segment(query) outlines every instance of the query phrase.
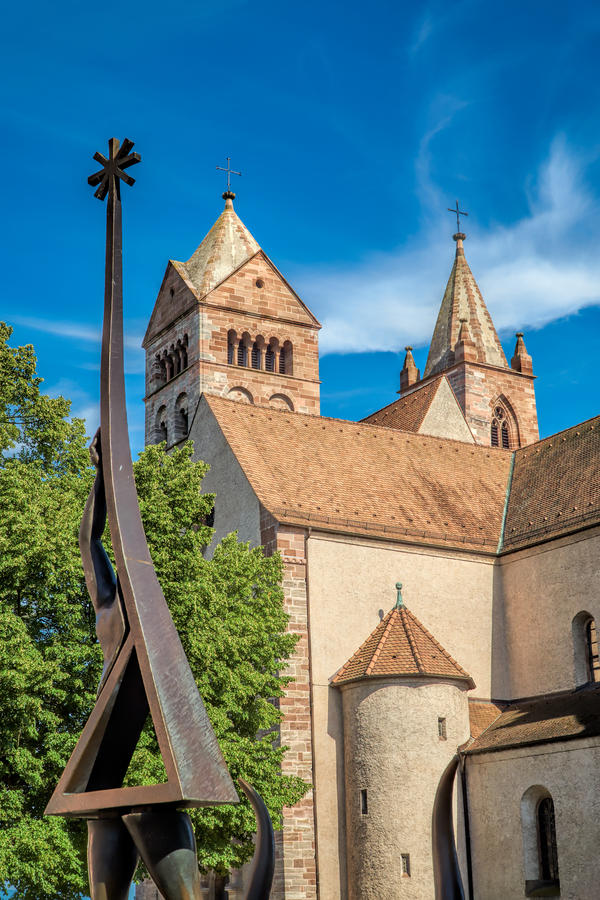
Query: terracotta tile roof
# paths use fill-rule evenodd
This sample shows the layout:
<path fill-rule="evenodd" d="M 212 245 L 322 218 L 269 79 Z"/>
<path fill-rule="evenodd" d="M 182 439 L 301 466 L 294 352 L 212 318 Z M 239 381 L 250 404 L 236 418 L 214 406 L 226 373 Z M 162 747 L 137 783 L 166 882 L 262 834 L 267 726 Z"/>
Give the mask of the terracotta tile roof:
<path fill-rule="evenodd" d="M 499 751 L 517 747 L 596 736 L 600 736 L 600 686 L 596 686 L 512 702 L 491 725 L 471 744 L 466 752 L 470 754 Z"/>
<path fill-rule="evenodd" d="M 502 549 L 511 550 L 588 525 L 600 522 L 600 416 L 516 451 L 513 476 L 504 531 Z"/>
<path fill-rule="evenodd" d="M 394 607 L 344 666 L 337 672 L 331 683 L 338 686 L 353 681 L 372 678 L 391 677 L 437 677 L 465 680 L 471 689 L 475 686 L 470 676 L 444 649 L 430 633 L 408 609 Z"/>
<path fill-rule="evenodd" d="M 424 378 L 448 368 L 454 361 L 454 350 L 459 334 L 461 319 L 467 319 L 470 335 L 476 349 L 478 362 L 501 367 L 508 368 L 508 364 L 497 333 L 481 293 L 464 255 L 463 243 L 464 235 L 458 235 L 454 236 L 457 243 L 455 259 L 443 298 L 433 334 L 424 374 Z"/>
<path fill-rule="evenodd" d="M 378 425 L 410 432 L 418 432 L 438 390 L 443 376 L 440 376 L 422 387 L 398 399 L 392 403 L 366 417 L 361 421 L 374 425 Z"/>
<path fill-rule="evenodd" d="M 199 299 L 205 296 L 241 265 L 260 250 L 260 246 L 234 211 L 232 200 L 227 199 L 225 208 L 197 249 L 187 262 L 172 261 L 178 271 L 190 281 L 196 290 Z"/>
<path fill-rule="evenodd" d="M 343 533 L 371 535 L 495 552 L 500 535 L 511 456 L 503 451 L 425 435 L 417 435 L 370 425 L 251 406 L 205 394 L 204 399 L 212 411 L 262 505 L 280 521 L 303 526 L 318 525 Z"/>
<path fill-rule="evenodd" d="M 471 738 L 475 739 L 493 723 L 507 706 L 507 704 L 499 701 L 483 700 L 475 698 L 469 698 L 469 707 L 470 729 Z"/>

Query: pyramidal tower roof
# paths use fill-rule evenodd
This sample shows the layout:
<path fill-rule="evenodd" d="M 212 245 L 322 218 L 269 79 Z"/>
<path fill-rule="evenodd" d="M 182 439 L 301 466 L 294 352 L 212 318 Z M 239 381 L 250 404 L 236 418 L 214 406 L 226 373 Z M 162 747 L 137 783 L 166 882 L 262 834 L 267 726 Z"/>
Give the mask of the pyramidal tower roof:
<path fill-rule="evenodd" d="M 459 232 L 452 237 L 456 242 L 456 255 L 439 312 L 432 339 L 424 374 L 425 378 L 443 371 L 454 363 L 454 349 L 458 339 L 462 319 L 467 321 L 471 338 L 475 346 L 477 362 L 500 367 L 508 368 L 508 364 L 498 336 L 480 290 L 465 257 L 463 243 L 466 238 L 465 233 Z"/>
<path fill-rule="evenodd" d="M 205 296 L 241 265 L 261 250 L 260 246 L 235 212 L 233 205 L 234 193 L 227 190 L 223 195 L 225 202 L 225 208 L 192 256 L 185 263 L 177 262 L 177 268 L 183 268 L 187 277 L 198 292 L 199 297 Z"/>
<path fill-rule="evenodd" d="M 349 682 L 371 678 L 410 677 L 426 677 L 460 679 L 465 681 L 470 689 L 475 686 L 470 676 L 447 652 L 423 625 L 404 605 L 400 595 L 396 605 L 383 619 L 363 644 L 333 678 L 332 684 L 338 686 Z"/>

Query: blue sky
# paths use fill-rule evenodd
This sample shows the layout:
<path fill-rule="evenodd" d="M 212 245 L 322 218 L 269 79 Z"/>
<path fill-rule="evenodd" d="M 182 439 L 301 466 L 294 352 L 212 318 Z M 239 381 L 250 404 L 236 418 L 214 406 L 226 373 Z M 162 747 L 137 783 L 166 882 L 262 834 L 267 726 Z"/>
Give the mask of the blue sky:
<path fill-rule="evenodd" d="M 4 258 L 0 317 L 15 326 L 15 341 L 35 344 L 48 391 L 67 395 L 92 428 L 97 424 L 99 339 L 103 290 L 104 209 L 86 185 L 95 149 L 104 151 L 108 136 L 131 137 L 142 156 L 135 187 L 124 196 L 127 383 L 133 450 L 143 446 L 143 357 L 139 344 L 169 257 L 187 260 L 221 210 L 223 179 L 215 170 L 229 155 L 244 175 L 235 180 L 237 213 L 321 321 L 323 413 L 352 419 L 394 400 L 405 343 L 412 343 L 421 368 L 452 261 L 454 220 L 446 210 L 457 199 L 468 212 L 466 254 L 511 358 L 515 330 L 524 329 L 536 372 L 541 431 L 548 434 L 598 413 L 596 362 L 599 354 L 600 305 L 600 8 L 596 3 L 512 2 L 351 3 L 197 2 L 146 3 L 132 8 L 108 0 L 102 6 L 70 2 L 50 6 L 37 0 L 4 9 L 0 54 L 3 140 L 2 243 Z"/>

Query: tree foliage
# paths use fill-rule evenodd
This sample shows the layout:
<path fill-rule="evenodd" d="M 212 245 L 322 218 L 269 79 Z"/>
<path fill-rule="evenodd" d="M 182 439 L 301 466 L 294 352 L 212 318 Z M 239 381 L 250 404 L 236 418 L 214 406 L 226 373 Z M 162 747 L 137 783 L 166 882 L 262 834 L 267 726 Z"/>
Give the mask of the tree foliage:
<path fill-rule="evenodd" d="M 0 322 L 0 634 L 0 882 L 16 887 L 16 900 L 71 899 L 87 892 L 85 823 L 42 816 L 46 804 L 94 703 L 102 661 L 94 630 L 94 612 L 86 592 L 77 543 L 78 526 L 94 472 L 89 462 L 83 421 L 69 417 L 69 402 L 41 394 L 33 347 L 9 347 L 10 329 Z M 232 777 L 244 777 L 261 792 L 277 825 L 282 807 L 299 801 L 307 787 L 302 781 L 280 774 L 283 751 L 275 739 L 279 713 L 273 699 L 281 696 L 287 681 L 277 672 L 293 650 L 296 638 L 285 631 L 287 618 L 282 606 L 281 561 L 228 536 L 217 547 L 211 559 L 202 557 L 213 531 L 204 524 L 215 498 L 200 492 L 206 465 L 193 461 L 189 444 L 166 455 L 164 446 L 146 448 L 134 466 L 144 525 L 157 573 Z M 238 806 L 210 808 L 192 812 L 202 866 L 223 873 L 252 855 L 253 813 L 245 801 Z M 127 776 L 128 783 L 154 783 L 164 771 L 153 729 L 146 727 Z"/>

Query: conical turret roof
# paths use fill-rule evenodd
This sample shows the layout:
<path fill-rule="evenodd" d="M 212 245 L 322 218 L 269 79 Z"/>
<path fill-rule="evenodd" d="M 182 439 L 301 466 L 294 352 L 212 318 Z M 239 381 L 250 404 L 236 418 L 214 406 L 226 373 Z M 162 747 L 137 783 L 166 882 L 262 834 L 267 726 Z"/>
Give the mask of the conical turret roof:
<path fill-rule="evenodd" d="M 192 256 L 184 263 L 178 262 L 176 267 L 184 269 L 187 277 L 197 291 L 200 299 L 211 291 L 241 265 L 253 256 L 261 249 L 258 243 L 237 215 L 233 206 L 233 200 L 235 196 L 231 191 L 222 195 L 225 200 L 225 208 Z"/>
<path fill-rule="evenodd" d="M 397 604 L 384 618 L 363 644 L 333 678 L 332 684 L 338 686 L 352 681 L 373 678 L 408 677 L 428 677 L 458 679 L 466 681 L 469 688 L 476 686 L 470 676 L 447 652 L 406 606 Z"/>
<path fill-rule="evenodd" d="M 472 340 L 475 346 L 477 362 L 500 367 L 508 368 L 508 364 L 497 333 L 479 288 L 465 257 L 463 243 L 466 236 L 462 233 L 458 233 L 453 236 L 456 243 L 456 253 L 453 267 L 446 288 L 434 330 L 424 374 L 425 378 L 443 371 L 450 367 L 454 361 L 454 351 L 461 326 L 461 320 L 466 320 Z"/>

